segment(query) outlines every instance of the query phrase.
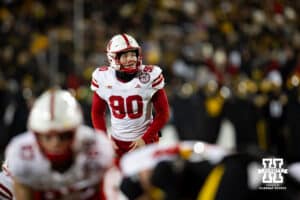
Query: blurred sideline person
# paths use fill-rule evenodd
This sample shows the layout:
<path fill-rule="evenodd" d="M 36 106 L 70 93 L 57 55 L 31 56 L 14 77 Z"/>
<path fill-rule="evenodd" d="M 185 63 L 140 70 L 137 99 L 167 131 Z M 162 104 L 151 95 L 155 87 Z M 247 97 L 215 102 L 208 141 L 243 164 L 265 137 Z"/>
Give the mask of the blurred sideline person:
<path fill-rule="evenodd" d="M 105 199 L 104 193 L 101 186 L 104 174 L 113 163 L 114 153 L 112 145 L 110 141 L 104 133 L 99 133 L 95 130 L 83 125 L 83 117 L 81 109 L 75 98 L 68 91 L 57 89 L 52 89 L 43 93 L 35 102 L 30 113 L 28 121 L 28 131 L 12 139 L 7 148 L 5 154 L 7 170 L 13 182 L 13 193 L 16 200 L 36 200 L 65 199 L 96 200 Z"/>
<path fill-rule="evenodd" d="M 141 48 L 135 39 L 131 36 L 127 34 L 119 34 L 112 37 L 107 46 L 107 55 L 110 66 L 102 66 L 96 69 L 92 75 L 91 88 L 94 92 L 91 113 L 92 121 L 94 128 L 101 130 L 106 132 L 106 123 L 105 118 L 106 106 L 109 106 L 111 117 L 111 136 L 117 155 L 120 157 L 125 153 L 138 147 L 147 144 L 159 141 L 159 132 L 164 125 L 169 121 L 169 103 L 164 88 L 165 83 L 161 68 L 153 65 L 142 65 L 142 52 Z M 155 115 L 153 118 L 152 108 L 154 105 Z"/>
<path fill-rule="evenodd" d="M 292 197 L 291 192 L 292 187 L 295 192 L 300 186 L 291 187 L 296 185 L 286 181 L 287 190 L 262 190 L 258 189 L 262 182 L 262 175 L 258 173 L 258 169 L 261 168 L 261 158 L 255 155 L 245 154 L 230 151 L 217 146 L 197 141 L 183 141 L 170 145 L 153 144 L 128 153 L 121 158 L 120 164 L 122 172 L 124 175 L 120 187 L 124 194 L 131 200 L 209 200 L 248 200 L 257 199 L 261 200 L 270 199 L 283 200 L 297 199 Z"/>

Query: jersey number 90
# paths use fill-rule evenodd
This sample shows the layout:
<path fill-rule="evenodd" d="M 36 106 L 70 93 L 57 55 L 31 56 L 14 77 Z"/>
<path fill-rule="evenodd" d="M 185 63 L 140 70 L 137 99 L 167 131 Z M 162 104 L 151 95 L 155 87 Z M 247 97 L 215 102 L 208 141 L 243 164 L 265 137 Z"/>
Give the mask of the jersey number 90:
<path fill-rule="evenodd" d="M 129 118 L 134 119 L 141 117 L 143 112 L 143 101 L 141 96 L 137 95 L 133 95 L 125 98 L 124 98 L 121 96 L 111 96 L 109 97 L 109 101 L 113 116 L 116 118 L 121 119 L 123 119 L 126 115 L 127 114 Z"/>

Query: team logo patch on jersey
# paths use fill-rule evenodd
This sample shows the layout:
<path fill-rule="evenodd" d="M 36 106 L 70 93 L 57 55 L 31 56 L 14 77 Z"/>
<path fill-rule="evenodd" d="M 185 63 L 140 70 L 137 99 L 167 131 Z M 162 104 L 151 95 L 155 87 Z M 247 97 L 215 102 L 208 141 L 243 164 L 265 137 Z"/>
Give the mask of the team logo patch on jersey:
<path fill-rule="evenodd" d="M 144 83 L 148 83 L 150 81 L 150 77 L 149 73 L 142 72 L 141 74 L 140 72 L 139 78 L 140 82 Z"/>

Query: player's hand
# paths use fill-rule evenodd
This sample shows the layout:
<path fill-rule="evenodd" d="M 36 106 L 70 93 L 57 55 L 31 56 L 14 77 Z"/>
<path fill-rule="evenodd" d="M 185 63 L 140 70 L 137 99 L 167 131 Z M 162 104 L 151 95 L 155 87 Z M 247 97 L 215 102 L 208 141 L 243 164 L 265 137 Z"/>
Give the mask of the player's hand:
<path fill-rule="evenodd" d="M 138 148 L 142 146 L 145 146 L 145 141 L 141 138 L 137 139 L 136 141 L 132 142 L 132 144 L 130 146 L 130 151 L 131 151 Z"/>

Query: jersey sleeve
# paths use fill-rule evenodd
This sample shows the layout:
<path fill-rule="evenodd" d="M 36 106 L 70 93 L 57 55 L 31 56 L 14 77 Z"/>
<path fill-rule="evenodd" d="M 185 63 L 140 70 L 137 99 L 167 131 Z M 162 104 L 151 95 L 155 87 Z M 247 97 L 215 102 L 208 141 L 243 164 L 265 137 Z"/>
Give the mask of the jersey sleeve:
<path fill-rule="evenodd" d="M 100 84 L 101 86 L 101 81 L 103 73 L 101 72 L 106 71 L 108 70 L 108 66 L 100 66 L 102 67 L 98 67 L 97 70 L 96 68 L 92 74 L 92 78 L 91 82 L 90 87 L 92 91 L 97 91 L 95 90 L 99 89 Z"/>
<path fill-rule="evenodd" d="M 96 91 L 99 87 L 98 76 L 98 70 L 96 69 L 92 74 L 92 78 L 91 82 L 90 87 L 92 91 Z"/>
<path fill-rule="evenodd" d="M 91 118 L 93 127 L 99 130 L 101 130 L 105 132 L 107 131 L 105 115 L 106 115 L 106 102 L 101 98 L 99 96 L 96 92 L 94 92 L 92 101 L 91 110 Z"/>
<path fill-rule="evenodd" d="M 27 138 L 31 139 L 31 136 L 25 135 L 21 135 L 21 136 L 14 139 L 11 142 L 7 147 L 5 153 L 6 162 L 8 171 L 10 175 L 14 178 L 16 178 L 19 182 L 27 185 L 31 185 L 32 182 L 34 182 L 39 173 L 39 167 L 44 164 L 38 162 L 37 155 L 38 154 L 34 146 L 35 144 L 27 140 L 29 139 Z"/>
<path fill-rule="evenodd" d="M 170 117 L 169 105 L 166 93 L 163 89 L 160 89 L 154 94 L 152 98 L 152 102 L 154 106 L 155 112 L 156 113 L 153 119 L 153 121 L 147 129 L 142 138 L 145 142 L 146 144 L 151 143 L 156 141 L 158 136 L 157 134 L 165 125 L 168 121 Z"/>
<path fill-rule="evenodd" d="M 13 185 L 11 177 L 7 175 L 3 172 L 0 172 L 0 199 L 3 200 L 13 200 L 13 190 L 12 185 Z"/>
<path fill-rule="evenodd" d="M 153 70 L 152 68 L 151 75 L 151 86 L 152 88 L 157 90 L 161 89 L 165 86 L 165 82 L 164 77 L 162 71 L 162 69 L 158 66 L 152 66 Z"/>
<path fill-rule="evenodd" d="M 113 162 L 114 152 L 111 142 L 103 131 L 93 129 L 93 128 L 86 126 L 80 126 L 79 131 L 76 137 L 77 137 L 75 145 L 75 149 L 78 151 L 86 152 L 83 154 L 88 155 L 88 158 L 92 160 L 90 162 L 96 163 L 102 167 L 100 168 L 106 169 L 111 166 Z"/>

